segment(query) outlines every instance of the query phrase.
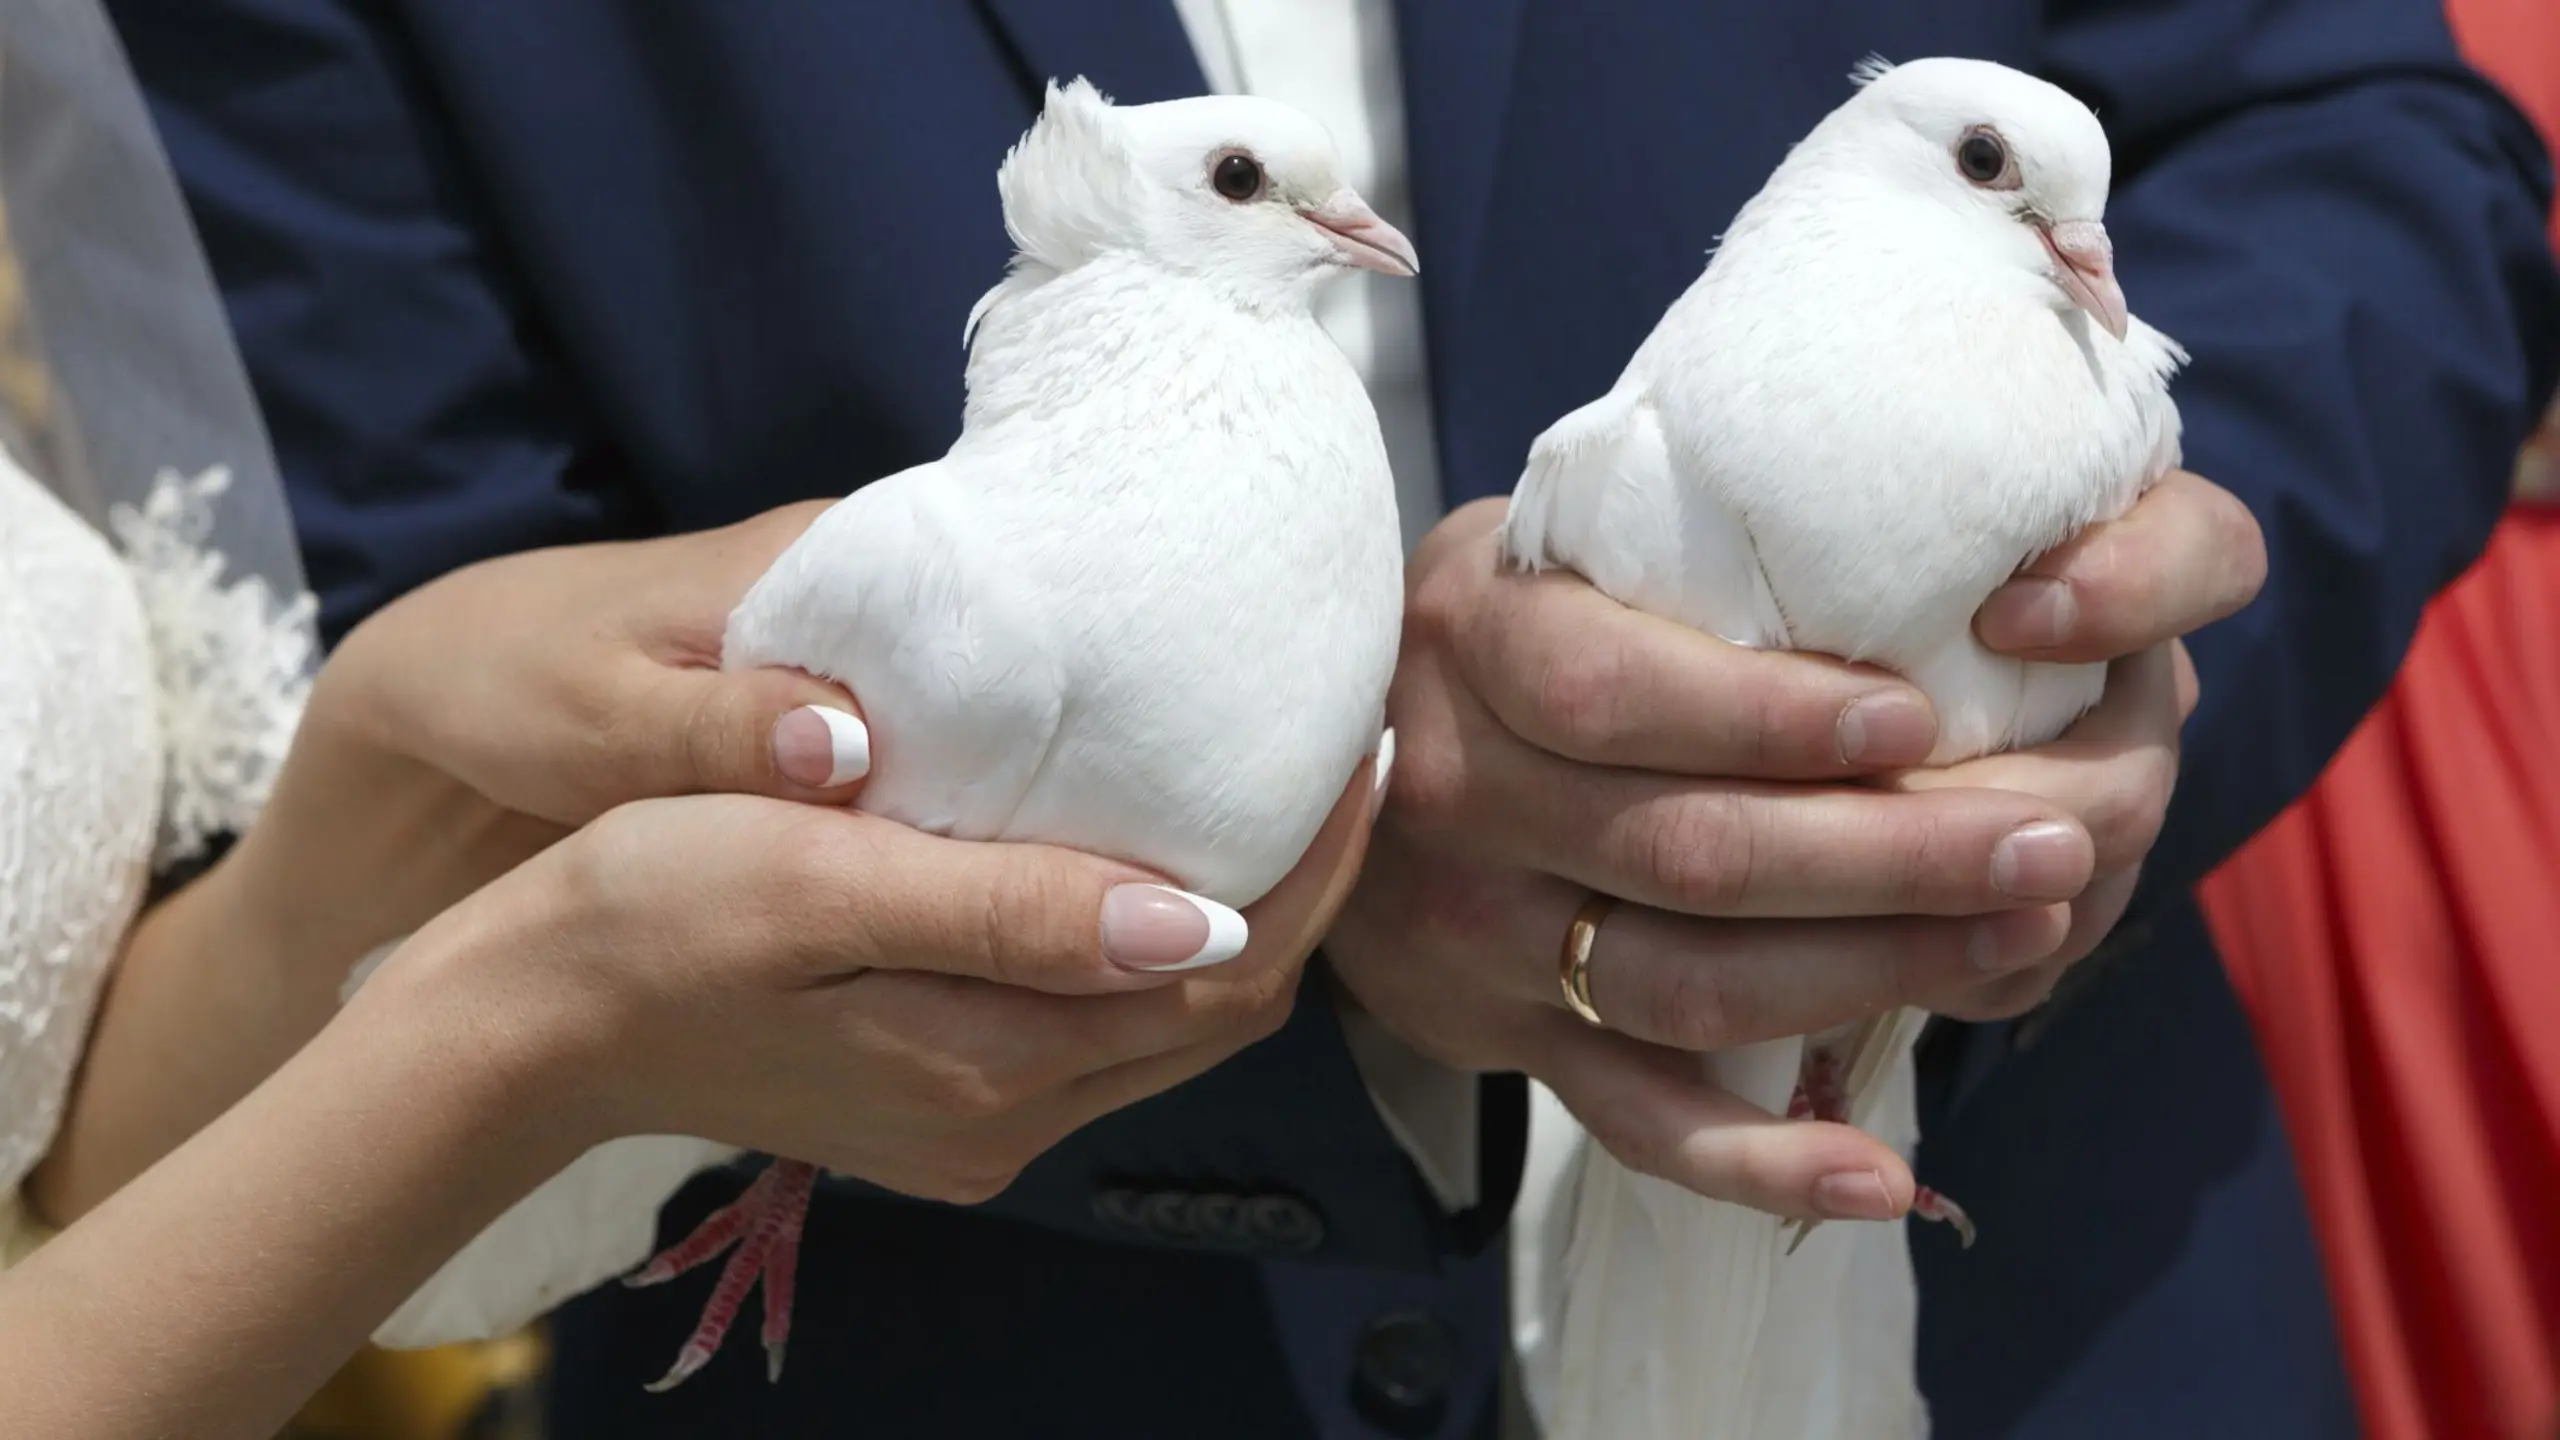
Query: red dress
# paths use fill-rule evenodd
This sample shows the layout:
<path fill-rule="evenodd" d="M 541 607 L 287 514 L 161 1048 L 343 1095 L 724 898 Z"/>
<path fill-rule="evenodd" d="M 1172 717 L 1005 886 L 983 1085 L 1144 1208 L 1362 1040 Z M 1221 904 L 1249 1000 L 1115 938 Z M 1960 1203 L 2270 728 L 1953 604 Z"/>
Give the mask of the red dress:
<path fill-rule="evenodd" d="M 2200 895 L 2285 1112 L 2363 1416 L 2374 1437 L 2551 1436 L 2560 1432 L 2560 505 L 2520 495 L 2482 560 L 2430 608 L 2397 683 L 2309 794 L 2204 883 Z M 2516 97 L 2560 148 L 2560 0 L 2450 0 L 2449 13 L 2469 55 Z M 2560 424 L 2537 441 L 2560 472 Z"/>

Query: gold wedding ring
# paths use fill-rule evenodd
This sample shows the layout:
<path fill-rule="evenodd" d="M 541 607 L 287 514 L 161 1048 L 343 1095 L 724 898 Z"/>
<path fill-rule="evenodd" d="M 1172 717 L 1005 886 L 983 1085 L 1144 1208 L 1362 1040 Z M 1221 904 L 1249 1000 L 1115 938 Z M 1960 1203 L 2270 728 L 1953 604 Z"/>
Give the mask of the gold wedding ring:
<path fill-rule="evenodd" d="M 1601 926 L 1620 902 L 1614 897 L 1595 893 L 1584 902 L 1571 921 L 1562 948 L 1559 965 L 1559 982 L 1567 1007 L 1588 1024 L 1599 1028 L 1605 1024 L 1591 1000 L 1589 968 L 1592 952 Z"/>

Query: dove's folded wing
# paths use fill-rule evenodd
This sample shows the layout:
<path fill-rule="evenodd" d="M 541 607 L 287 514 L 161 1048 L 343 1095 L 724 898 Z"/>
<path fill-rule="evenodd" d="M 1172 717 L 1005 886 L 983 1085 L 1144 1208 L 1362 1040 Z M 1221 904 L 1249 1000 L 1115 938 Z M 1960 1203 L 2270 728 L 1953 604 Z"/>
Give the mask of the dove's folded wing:
<path fill-rule="evenodd" d="M 1743 520 L 1718 500 L 1710 478 L 1682 474 L 1651 400 L 1633 386 L 1624 385 L 1561 419 L 1536 440 L 1506 520 L 1506 547 L 1514 559 L 1534 570 L 1563 565 L 1624 604 L 1751 647 L 1786 648 L 1787 630 Z"/>
<path fill-rule="evenodd" d="M 1046 617 L 1021 569 L 1009 563 L 998 541 L 972 520 L 970 498 L 995 484 L 981 473 L 991 461 L 951 458 L 873 482 L 826 511 L 760 580 L 731 618 L 723 658 L 731 669 L 771 664 L 796 667 L 845 685 L 863 709 L 879 762 L 859 807 L 932 833 L 976 839 L 1000 838 L 1048 756 L 1063 709 L 1064 681 Z"/>

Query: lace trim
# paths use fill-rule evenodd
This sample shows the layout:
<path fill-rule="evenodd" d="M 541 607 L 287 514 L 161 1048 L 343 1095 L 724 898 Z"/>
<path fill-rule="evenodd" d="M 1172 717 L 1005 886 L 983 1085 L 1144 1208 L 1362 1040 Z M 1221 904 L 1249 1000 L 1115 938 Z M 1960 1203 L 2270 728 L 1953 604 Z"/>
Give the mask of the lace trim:
<path fill-rule="evenodd" d="M 316 599 L 306 591 L 281 599 L 262 575 L 224 579 L 227 557 L 211 545 L 215 503 L 232 482 L 228 468 L 217 467 L 191 477 L 163 470 L 141 508 L 114 505 L 107 518 L 135 584 L 152 637 L 161 723 L 167 757 L 155 868 L 162 869 L 200 855 L 214 836 L 244 830 L 267 798 L 309 694 L 317 650 Z"/>

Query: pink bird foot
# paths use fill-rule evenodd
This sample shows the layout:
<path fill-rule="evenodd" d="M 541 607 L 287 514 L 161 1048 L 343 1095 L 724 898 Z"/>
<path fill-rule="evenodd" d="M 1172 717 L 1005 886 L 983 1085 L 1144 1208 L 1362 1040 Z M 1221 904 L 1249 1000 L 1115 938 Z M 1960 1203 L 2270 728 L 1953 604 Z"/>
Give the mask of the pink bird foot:
<path fill-rule="evenodd" d="M 818 1167 L 776 1158 L 737 1200 L 708 1216 L 694 1232 L 624 1280 L 634 1289 L 662 1284 L 704 1264 L 737 1244 L 696 1326 L 667 1374 L 645 1388 L 663 1394 L 697 1373 L 716 1354 L 750 1291 L 761 1279 L 765 1301 L 761 1341 L 767 1353 L 769 1382 L 779 1380 L 789 1333 L 798 1252 Z"/>
<path fill-rule="evenodd" d="M 1849 1124 L 1849 1099 L 1846 1089 L 1846 1078 L 1839 1056 L 1827 1047 L 1808 1047 L 1801 1069 L 1797 1096 L 1804 1108 L 1804 1115 L 1826 1122 Z M 1790 1101 L 1789 1118 L 1799 1118 L 1795 1102 Z"/>
<path fill-rule="evenodd" d="M 1848 1124 L 1848 1101 L 1840 1059 L 1828 1046 L 1808 1046 L 1801 1066 L 1799 1082 L 1791 1096 L 1786 1117 L 1792 1120 L 1810 1119 L 1834 1123 Z M 1807 1240 L 1820 1221 L 1803 1219 L 1787 1221 L 1784 1227 L 1793 1234 L 1783 1254 L 1792 1256 Z"/>

